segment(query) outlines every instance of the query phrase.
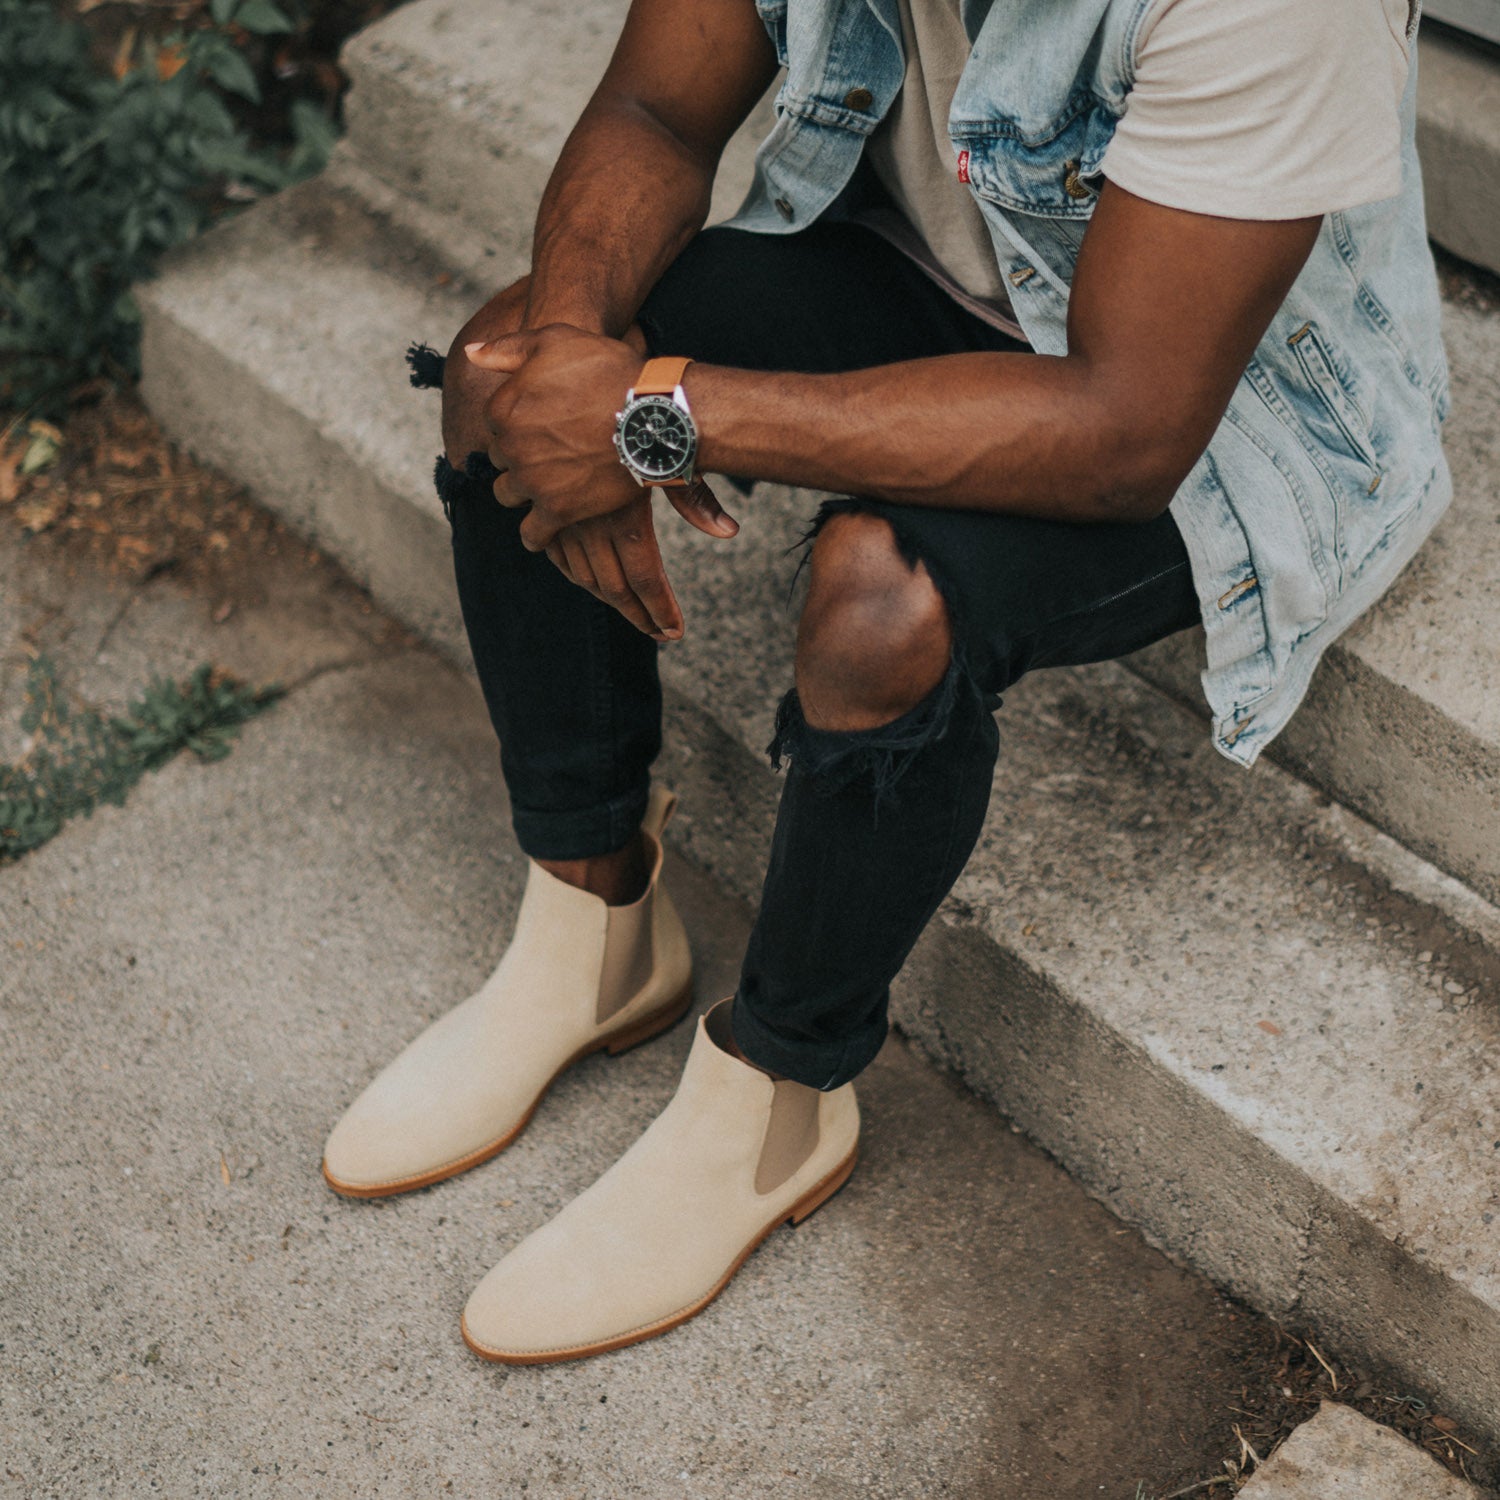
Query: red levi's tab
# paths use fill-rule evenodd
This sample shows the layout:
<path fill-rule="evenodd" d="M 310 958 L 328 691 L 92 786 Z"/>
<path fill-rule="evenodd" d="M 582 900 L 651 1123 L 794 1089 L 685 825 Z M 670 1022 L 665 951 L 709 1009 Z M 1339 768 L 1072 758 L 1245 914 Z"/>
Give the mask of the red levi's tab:
<path fill-rule="evenodd" d="M 966 149 L 960 151 L 957 158 L 957 172 L 958 180 L 962 183 L 970 182 L 969 169 L 970 152 Z"/>

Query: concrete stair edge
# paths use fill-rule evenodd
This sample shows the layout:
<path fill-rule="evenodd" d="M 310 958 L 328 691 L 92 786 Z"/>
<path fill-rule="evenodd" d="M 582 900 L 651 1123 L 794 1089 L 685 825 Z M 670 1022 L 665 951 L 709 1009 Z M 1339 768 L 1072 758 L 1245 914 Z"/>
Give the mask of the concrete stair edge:
<path fill-rule="evenodd" d="M 175 255 L 161 277 L 136 289 L 143 312 L 141 393 L 167 429 L 202 458 L 240 479 L 258 498 L 330 553 L 402 621 L 456 659 L 466 654 L 465 635 L 453 609 L 448 525 L 429 478 L 441 440 L 429 431 L 404 368 L 404 348 L 430 320 L 430 296 L 401 297 L 411 333 L 341 318 L 345 289 L 328 290 L 324 304 L 307 318 L 289 301 L 283 317 L 259 317 L 250 304 L 274 307 L 277 284 L 306 286 L 320 268 L 296 245 L 298 207 L 329 202 L 321 181 L 303 185 L 218 228 Z M 404 419 L 409 453 L 414 421 L 430 451 L 421 484 L 390 453 L 403 434 L 387 431 L 387 414 Z M 234 256 L 263 269 L 260 285 L 219 295 L 220 257 Z M 421 262 L 420 274 L 440 296 L 439 272 Z M 454 307 L 470 303 L 466 288 L 452 293 Z M 373 234 L 382 226 L 364 219 L 362 208 L 353 215 Z"/>
<path fill-rule="evenodd" d="M 1453 253 L 1495 272 L 1500 272 L 1500 70 L 1492 51 L 1469 43 L 1450 33 L 1427 31 L 1421 43 L 1418 142 L 1423 158 L 1427 210 L 1434 237 Z"/>
<path fill-rule="evenodd" d="M 1329 648 L 1295 717 L 1266 751 L 1267 757 L 1329 793 L 1417 853 L 1491 899 L 1500 899 L 1500 813 L 1496 807 L 1496 789 L 1500 787 L 1500 745 L 1482 738 L 1371 666 L 1353 643 L 1343 639 Z M 1200 716 L 1207 716 L 1198 678 L 1202 667 L 1202 635 L 1191 634 L 1161 643 L 1126 660 L 1129 669 Z"/>

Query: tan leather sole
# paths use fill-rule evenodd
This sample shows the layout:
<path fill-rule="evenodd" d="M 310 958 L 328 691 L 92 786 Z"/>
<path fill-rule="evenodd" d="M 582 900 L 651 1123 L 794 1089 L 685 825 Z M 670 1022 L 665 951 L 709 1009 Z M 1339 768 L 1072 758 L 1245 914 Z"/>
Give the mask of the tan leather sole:
<path fill-rule="evenodd" d="M 706 1295 L 687 1307 L 661 1320 L 596 1343 L 538 1352 L 514 1353 L 493 1349 L 475 1341 L 461 1317 L 461 1335 L 470 1350 L 486 1361 L 515 1366 L 555 1363 L 585 1358 L 619 1349 L 656 1337 L 686 1322 L 707 1307 L 723 1290 L 756 1248 L 777 1228 L 784 1224 L 799 1225 L 835 1194 L 849 1179 L 857 1162 L 857 1149 L 789 1209 L 776 1217 L 754 1236 L 723 1276 Z"/>
<path fill-rule="evenodd" d="M 584 1047 L 567 1059 L 546 1082 L 517 1124 L 501 1137 L 460 1158 L 423 1173 L 389 1182 L 370 1185 L 358 1185 L 342 1182 L 329 1172 L 326 1161 L 321 1163 L 322 1174 L 330 1187 L 342 1196 L 364 1199 L 392 1196 L 426 1187 L 460 1174 L 494 1157 L 516 1140 L 529 1123 L 536 1110 L 559 1076 L 585 1057 L 601 1051 L 617 1056 L 669 1029 L 684 1017 L 692 1005 L 693 991 L 691 981 L 664 1007 L 646 1016 L 629 1028 Z"/>

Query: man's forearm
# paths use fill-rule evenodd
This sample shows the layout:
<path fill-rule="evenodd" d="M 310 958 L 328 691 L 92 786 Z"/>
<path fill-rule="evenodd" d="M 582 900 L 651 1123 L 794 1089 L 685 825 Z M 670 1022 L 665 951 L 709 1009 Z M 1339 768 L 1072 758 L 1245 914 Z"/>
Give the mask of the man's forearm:
<path fill-rule="evenodd" d="M 777 58 L 752 0 L 633 0 L 607 71 L 566 144 L 543 197 L 535 233 L 527 327 L 563 322 L 618 338 L 624 335 L 656 281 L 707 219 L 712 184 L 724 146 L 772 80 Z"/>
<path fill-rule="evenodd" d="M 1157 206 L 1106 183 L 1080 252 L 1069 301 L 1066 356 L 974 352 L 817 377 L 691 364 L 683 381 L 699 432 L 697 468 L 928 506 L 984 510 L 1071 521 L 1144 520 L 1161 515 L 1214 436 L 1251 358 L 1295 280 L 1320 230 L 1321 220 L 1232 221 Z M 490 416 L 512 465 L 506 502 L 532 507 L 521 528 L 525 545 L 543 549 L 565 526 L 619 507 L 612 415 L 640 372 L 639 353 L 619 340 L 562 328 L 496 340 L 470 354 L 477 366 L 510 377 L 491 403 Z"/>
<path fill-rule="evenodd" d="M 642 109 L 626 102 L 595 100 L 579 120 L 555 168 L 543 198 L 535 232 L 531 281 L 525 327 L 561 321 L 618 338 L 625 333 L 654 283 L 706 220 L 716 162 L 705 160 Z"/>
<path fill-rule="evenodd" d="M 1163 509 L 1175 487 L 1179 455 L 1165 453 L 1143 436 L 1151 427 L 1119 421 L 1096 376 L 1082 361 L 1029 354 L 977 353 L 928 359 L 837 375 L 768 374 L 703 365 L 691 366 L 684 384 L 701 432 L 699 464 L 704 469 L 924 506 L 988 510 L 1075 521 L 1140 519 Z"/>
<path fill-rule="evenodd" d="M 824 377 L 761 375 L 694 365 L 685 384 L 703 435 L 699 463 L 704 468 L 930 506 L 991 510 L 1067 520 L 1146 519 L 1162 512 L 1212 439 L 1255 349 L 1290 290 L 1321 228 L 1320 218 L 1262 222 L 1229 220 L 1158 206 L 1106 182 L 1079 255 L 1068 305 L 1068 355 L 967 354 Z"/>

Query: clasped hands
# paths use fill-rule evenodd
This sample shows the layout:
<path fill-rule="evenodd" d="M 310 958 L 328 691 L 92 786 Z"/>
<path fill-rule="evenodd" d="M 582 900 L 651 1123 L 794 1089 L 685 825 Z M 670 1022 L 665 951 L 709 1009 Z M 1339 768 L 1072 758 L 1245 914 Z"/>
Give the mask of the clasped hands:
<path fill-rule="evenodd" d="M 659 643 L 681 638 L 684 618 L 666 575 L 655 535 L 650 490 L 640 486 L 620 462 L 613 441 L 617 415 L 644 362 L 627 343 L 560 323 L 464 345 L 473 365 L 506 377 L 488 401 L 489 458 L 501 472 L 493 487 L 497 501 L 510 508 L 529 508 L 519 528 L 526 549 L 541 552 L 571 581 L 613 607 Z M 686 521 L 713 538 L 731 539 L 740 529 L 701 480 L 690 486 L 665 490 L 672 505 Z"/>

